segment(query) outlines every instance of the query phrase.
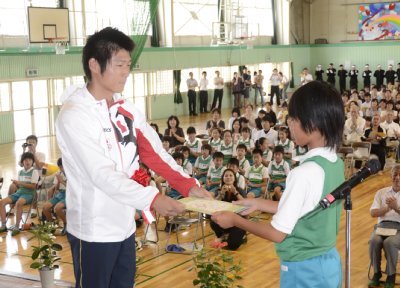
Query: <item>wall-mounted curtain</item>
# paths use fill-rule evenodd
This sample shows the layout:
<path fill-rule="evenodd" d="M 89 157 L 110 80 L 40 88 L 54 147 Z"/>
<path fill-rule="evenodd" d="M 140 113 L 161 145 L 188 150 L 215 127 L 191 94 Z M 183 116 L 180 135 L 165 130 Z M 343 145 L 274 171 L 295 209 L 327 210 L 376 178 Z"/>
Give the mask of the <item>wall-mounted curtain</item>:
<path fill-rule="evenodd" d="M 183 103 L 182 96 L 180 91 L 181 77 L 181 70 L 174 70 L 173 72 L 173 76 L 174 94 L 174 103 L 181 104 L 179 103 Z"/>
<path fill-rule="evenodd" d="M 147 32 L 149 28 L 150 23 L 152 23 L 155 17 L 157 12 L 157 7 L 160 0 L 151 0 L 147 1 L 139 0 L 130 0 L 133 1 L 132 22 L 132 38 L 135 42 L 136 46 L 132 54 L 132 65 L 136 64 L 142 52 L 147 39 Z"/>
<path fill-rule="evenodd" d="M 151 47 L 160 47 L 160 32 L 161 30 L 158 12 L 157 11 L 153 12 L 152 10 L 151 14 L 155 13 L 155 15 L 152 20 L 152 30 L 151 43 Z M 151 7 L 149 8 L 154 9 L 158 10 L 157 7 Z"/>

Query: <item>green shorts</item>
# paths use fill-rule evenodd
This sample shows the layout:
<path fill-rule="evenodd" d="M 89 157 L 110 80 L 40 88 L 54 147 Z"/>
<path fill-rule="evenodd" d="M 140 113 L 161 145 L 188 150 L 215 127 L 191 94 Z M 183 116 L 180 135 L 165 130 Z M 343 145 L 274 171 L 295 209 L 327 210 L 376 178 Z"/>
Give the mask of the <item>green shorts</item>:
<path fill-rule="evenodd" d="M 19 200 L 17 199 L 22 198 L 26 200 L 26 203 L 24 204 L 30 204 L 32 202 L 33 198 L 33 193 L 36 193 L 34 190 L 32 194 L 27 194 L 20 192 L 22 191 L 17 190 L 15 193 L 8 196 L 12 201 L 13 205 L 14 204 Z"/>
<path fill-rule="evenodd" d="M 58 203 L 64 203 L 65 206 L 65 194 L 66 196 L 65 190 L 59 190 L 59 192 L 55 194 L 55 196 L 48 201 L 53 205 L 51 206 L 55 206 Z"/>

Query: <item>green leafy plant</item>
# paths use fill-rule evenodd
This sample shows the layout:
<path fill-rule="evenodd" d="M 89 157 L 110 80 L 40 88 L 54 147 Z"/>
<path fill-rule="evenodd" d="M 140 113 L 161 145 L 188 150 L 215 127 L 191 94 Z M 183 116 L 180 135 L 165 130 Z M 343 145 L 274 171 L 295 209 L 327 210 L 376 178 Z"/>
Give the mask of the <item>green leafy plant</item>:
<path fill-rule="evenodd" d="M 193 280 L 193 285 L 202 288 L 232 288 L 230 287 L 244 288 L 240 285 L 234 286 L 236 281 L 243 278 L 238 274 L 241 270 L 240 262 L 236 265 L 232 256 L 227 254 L 222 253 L 220 249 L 217 250 L 217 252 L 201 250 L 193 259 L 195 265 L 195 269 L 197 273 L 197 278 Z"/>
<path fill-rule="evenodd" d="M 57 227 L 57 225 L 53 223 L 49 222 L 44 222 L 37 225 L 36 224 L 32 230 L 28 231 L 34 235 L 27 240 L 30 241 L 36 239 L 38 242 L 38 246 L 32 246 L 33 249 L 31 257 L 34 262 L 29 266 L 33 269 L 46 270 L 44 269 L 50 270 L 55 269 L 59 267 L 56 263 L 61 259 L 57 254 L 57 252 L 62 250 L 62 246 L 54 242 L 56 238 L 53 234 Z"/>

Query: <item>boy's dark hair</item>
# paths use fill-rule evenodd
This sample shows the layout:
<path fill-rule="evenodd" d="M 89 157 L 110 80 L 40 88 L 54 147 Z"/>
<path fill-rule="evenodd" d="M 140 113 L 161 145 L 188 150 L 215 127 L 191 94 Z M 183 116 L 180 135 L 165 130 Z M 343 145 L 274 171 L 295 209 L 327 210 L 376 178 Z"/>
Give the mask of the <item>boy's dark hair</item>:
<path fill-rule="evenodd" d="M 26 142 L 28 142 L 28 140 L 33 140 L 37 143 L 38 143 L 38 139 L 36 135 L 29 135 L 28 137 L 27 135 Z"/>
<path fill-rule="evenodd" d="M 240 118 L 240 122 L 241 124 L 245 123 L 249 123 L 249 120 L 247 118 L 243 117 Z"/>
<path fill-rule="evenodd" d="M 257 155 L 257 154 L 261 156 L 263 155 L 263 153 L 260 149 L 256 148 L 252 151 L 252 155 Z"/>
<path fill-rule="evenodd" d="M 332 148 L 339 147 L 341 143 L 344 127 L 345 118 L 342 99 L 336 89 L 328 84 L 317 81 L 314 81 L 302 86 L 295 91 L 289 103 L 288 115 L 292 118 L 299 121 L 303 129 L 306 133 L 310 133 L 314 131 L 319 131 L 326 141 L 325 146 Z"/>
<path fill-rule="evenodd" d="M 196 134 L 196 130 L 193 126 L 189 126 L 187 129 L 187 134 Z"/>
<path fill-rule="evenodd" d="M 221 114 L 221 110 L 218 108 L 214 108 L 211 110 L 211 114 L 212 114 L 217 112 L 220 116 Z"/>
<path fill-rule="evenodd" d="M 64 166 L 63 165 L 62 162 L 62 158 L 60 158 L 62 157 L 58 158 L 57 162 L 57 166 L 60 167 Z"/>
<path fill-rule="evenodd" d="M 158 134 L 159 132 L 159 128 L 157 124 L 155 123 L 150 123 L 150 126 L 155 128 L 155 130 Z"/>
<path fill-rule="evenodd" d="M 207 144 L 203 144 L 201 147 L 201 150 L 208 150 L 210 155 L 212 151 L 212 148 L 210 144 L 206 143 Z"/>
<path fill-rule="evenodd" d="M 284 147 L 280 145 L 278 145 L 274 147 L 273 152 L 274 156 L 276 153 L 280 153 L 284 154 Z"/>
<path fill-rule="evenodd" d="M 223 159 L 224 158 L 224 154 L 221 152 L 218 151 L 213 154 L 213 159 L 218 159 L 216 158 Z"/>
<path fill-rule="evenodd" d="M 239 167 L 239 160 L 236 158 L 230 158 L 228 162 L 228 166 L 231 165 L 237 165 L 235 166 Z"/>
<path fill-rule="evenodd" d="M 270 116 L 271 115 L 266 114 L 268 115 L 265 115 L 262 119 L 263 122 L 267 122 L 267 121 L 271 124 L 273 124 L 273 122 Z"/>
<path fill-rule="evenodd" d="M 232 135 L 232 131 L 227 129 L 222 132 L 223 137 L 225 134 L 226 133 L 228 133 Z"/>
<path fill-rule="evenodd" d="M 265 141 L 266 141 L 268 140 L 264 137 L 261 137 L 257 140 L 258 142 L 259 147 L 261 147 Z"/>
<path fill-rule="evenodd" d="M 190 151 L 189 147 L 185 146 L 181 146 L 180 151 L 181 153 L 188 152 L 190 153 Z"/>
<path fill-rule="evenodd" d="M 181 159 L 182 163 L 184 162 L 184 155 L 180 152 L 175 152 L 172 154 L 172 158 L 176 161 L 177 159 Z"/>
<path fill-rule="evenodd" d="M 135 45 L 131 38 L 126 35 L 122 32 L 115 28 L 110 27 L 106 27 L 90 36 L 87 40 L 86 44 L 83 49 L 82 54 L 82 62 L 85 75 L 90 82 L 92 77 L 88 62 L 92 57 L 96 60 L 100 66 L 102 74 L 106 69 L 107 64 L 111 59 L 113 54 L 118 51 L 122 49 L 127 50 L 130 54 L 134 49 Z"/>
<path fill-rule="evenodd" d="M 22 162 L 26 159 L 32 159 L 33 163 L 35 163 L 35 158 L 33 154 L 34 153 L 28 152 L 24 152 L 21 156 L 20 163 L 24 163 Z"/>
<path fill-rule="evenodd" d="M 371 102 L 372 104 L 372 102 L 376 102 L 378 104 L 379 103 L 377 99 L 375 98 L 376 99 L 372 99 Z"/>
<path fill-rule="evenodd" d="M 162 142 L 169 142 L 171 145 L 172 138 L 170 136 L 166 135 L 162 137 Z"/>
<path fill-rule="evenodd" d="M 245 151 L 246 152 L 247 152 L 247 148 L 245 144 L 238 144 L 236 148 L 236 150 L 240 149 L 244 149 Z"/>
<path fill-rule="evenodd" d="M 365 92 L 364 97 L 364 98 L 367 97 L 371 97 L 371 94 L 369 92 Z"/>

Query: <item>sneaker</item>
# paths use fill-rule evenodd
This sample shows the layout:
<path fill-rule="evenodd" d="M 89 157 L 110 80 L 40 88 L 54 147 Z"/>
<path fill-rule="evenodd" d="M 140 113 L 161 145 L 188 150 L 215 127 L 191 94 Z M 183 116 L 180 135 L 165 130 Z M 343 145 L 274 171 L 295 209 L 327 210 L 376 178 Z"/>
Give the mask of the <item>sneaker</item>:
<path fill-rule="evenodd" d="M 1 226 L 0 229 L 0 233 L 7 232 L 7 230 L 8 230 L 6 226 L 4 225 L 5 226 Z"/>
<path fill-rule="evenodd" d="M 15 226 L 10 229 L 12 231 L 11 236 L 15 236 L 19 234 L 21 230 L 17 227 Z"/>
<path fill-rule="evenodd" d="M 393 275 L 388 275 L 386 279 L 386 281 L 384 287 L 385 288 L 394 288 L 395 286 L 395 280 L 396 274 L 391 274 Z"/>
<path fill-rule="evenodd" d="M 368 287 L 379 287 L 380 285 L 380 279 L 382 276 L 382 274 L 380 273 L 375 273 L 373 276 L 372 280 L 369 282 Z"/>

